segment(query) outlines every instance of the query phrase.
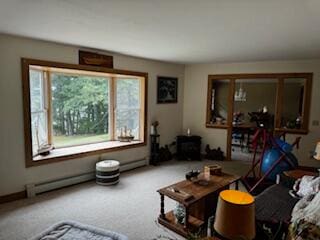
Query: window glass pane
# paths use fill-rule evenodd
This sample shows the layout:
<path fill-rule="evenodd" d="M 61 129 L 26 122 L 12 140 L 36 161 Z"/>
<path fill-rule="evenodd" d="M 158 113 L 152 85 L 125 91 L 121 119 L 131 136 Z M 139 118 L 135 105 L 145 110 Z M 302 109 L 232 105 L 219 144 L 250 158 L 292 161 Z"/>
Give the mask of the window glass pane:
<path fill-rule="evenodd" d="M 118 137 L 121 133 L 121 129 L 123 132 L 125 128 L 129 131 L 128 134 L 132 133 L 130 134 L 135 137 L 133 138 L 135 139 L 139 139 L 139 119 L 140 110 L 117 110 L 116 113 L 116 119 L 117 131 Z"/>
<path fill-rule="evenodd" d="M 43 99 L 44 101 L 43 94 L 43 75 L 41 71 L 32 70 L 31 69 L 29 73 L 30 75 L 30 88 L 31 108 L 31 112 L 39 111 L 43 109 L 44 107 Z"/>
<path fill-rule="evenodd" d="M 45 109 L 44 102 L 44 86 L 43 71 L 31 70 L 29 71 L 30 95 L 31 121 L 32 146 L 33 155 L 36 155 L 41 147 L 48 144 L 48 139 L 47 132 L 48 134 L 47 121 L 47 113 Z"/>
<path fill-rule="evenodd" d="M 119 136 L 122 129 L 127 128 L 135 138 L 135 139 L 139 139 L 140 117 L 140 79 L 117 79 L 116 84 L 116 132 Z"/>
<path fill-rule="evenodd" d="M 118 109 L 139 108 L 140 106 L 140 83 L 139 79 L 117 79 L 117 98 L 116 100 Z"/>
<path fill-rule="evenodd" d="M 52 99 L 52 114 L 53 136 L 53 143 L 55 147 L 61 147 L 106 141 L 110 139 L 109 134 L 109 78 L 103 77 L 69 75 L 53 73 L 51 75 Z"/>

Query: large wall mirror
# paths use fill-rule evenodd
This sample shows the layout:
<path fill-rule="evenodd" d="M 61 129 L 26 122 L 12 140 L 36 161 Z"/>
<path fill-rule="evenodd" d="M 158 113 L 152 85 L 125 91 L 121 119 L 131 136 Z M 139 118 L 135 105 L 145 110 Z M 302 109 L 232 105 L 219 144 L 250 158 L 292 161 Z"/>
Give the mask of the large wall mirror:
<path fill-rule="evenodd" d="M 230 80 L 222 79 L 217 79 L 214 81 L 210 81 L 209 83 L 209 87 L 211 96 L 209 100 L 210 102 L 208 111 L 211 111 L 207 114 L 208 120 L 207 118 L 207 122 L 209 125 L 223 128 L 228 126 L 227 124 L 229 108 L 230 93 Z"/>
<path fill-rule="evenodd" d="M 235 82 L 234 107 L 234 115 L 238 114 L 238 116 L 235 116 L 233 120 L 233 125 L 250 124 L 250 117 L 249 113 L 252 112 L 261 111 L 265 108 L 267 109 L 273 119 L 274 119 L 276 109 L 277 91 L 277 79 L 271 78 L 267 78 L 265 79 L 236 79 Z"/>
<path fill-rule="evenodd" d="M 277 125 L 277 130 L 286 129 L 287 131 L 301 133 L 308 133 L 308 127 L 311 89 L 311 83 L 309 78 L 284 78 L 279 81 L 279 85 L 283 88 L 282 95 L 280 101 L 281 102 L 280 111 L 279 121 Z"/>
<path fill-rule="evenodd" d="M 311 96 L 312 78 L 312 73 L 275 73 L 273 74 L 243 74 L 221 75 L 208 75 L 208 93 L 207 106 L 206 127 L 211 128 L 221 128 L 228 129 L 227 158 L 231 157 L 232 146 L 237 146 L 233 141 L 233 137 L 239 133 L 245 132 L 246 138 L 242 139 L 241 144 L 241 150 L 249 144 L 250 134 L 252 134 L 257 126 L 251 117 L 252 113 L 267 111 L 270 116 L 270 128 L 276 133 L 284 133 L 307 134 L 308 130 L 309 116 Z"/>

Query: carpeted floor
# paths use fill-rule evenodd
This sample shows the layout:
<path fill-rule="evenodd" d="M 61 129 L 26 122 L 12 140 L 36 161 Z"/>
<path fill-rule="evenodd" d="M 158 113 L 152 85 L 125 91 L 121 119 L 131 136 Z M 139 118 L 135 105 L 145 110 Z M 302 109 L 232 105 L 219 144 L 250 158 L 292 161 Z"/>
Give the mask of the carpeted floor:
<path fill-rule="evenodd" d="M 34 198 L 21 200 L 5 204 L 0 205 L 0 240 L 18 240 L 27 239 L 36 234 L 41 232 L 55 223 L 64 220 L 73 220 L 105 229 L 125 234 L 132 240 L 150 240 L 155 238 L 160 234 L 168 235 L 164 229 L 155 223 L 156 219 L 159 214 L 160 204 L 160 198 L 156 190 L 167 185 L 183 179 L 186 172 L 193 169 L 202 169 L 204 165 L 216 163 L 213 161 L 170 161 L 156 167 L 149 166 L 126 172 L 121 174 L 120 183 L 115 186 L 107 187 L 96 185 L 93 181 L 54 191 L 42 194 Z M 231 162 L 216 162 L 223 167 L 224 172 L 242 175 L 249 168 L 248 164 L 238 161 Z M 165 207 L 172 208 L 175 204 L 166 198 Z M 169 231 L 169 233 L 181 240 L 181 238 Z"/>

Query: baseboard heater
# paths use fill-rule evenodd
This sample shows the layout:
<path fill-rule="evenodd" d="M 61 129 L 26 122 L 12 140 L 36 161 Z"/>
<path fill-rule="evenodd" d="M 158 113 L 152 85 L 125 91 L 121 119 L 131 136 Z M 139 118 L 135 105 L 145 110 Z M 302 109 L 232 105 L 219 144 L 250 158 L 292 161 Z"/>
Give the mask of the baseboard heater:
<path fill-rule="evenodd" d="M 95 172 L 93 171 L 94 172 L 90 172 L 78 175 L 54 180 L 40 183 L 37 183 L 27 184 L 26 187 L 27 196 L 28 198 L 36 196 L 38 194 L 46 192 L 64 187 L 69 186 L 88 181 L 95 179 Z M 128 171 L 137 168 L 142 167 L 147 165 L 147 161 L 146 159 L 142 159 L 140 160 L 136 160 L 129 163 L 121 164 L 120 167 L 120 172 Z"/>

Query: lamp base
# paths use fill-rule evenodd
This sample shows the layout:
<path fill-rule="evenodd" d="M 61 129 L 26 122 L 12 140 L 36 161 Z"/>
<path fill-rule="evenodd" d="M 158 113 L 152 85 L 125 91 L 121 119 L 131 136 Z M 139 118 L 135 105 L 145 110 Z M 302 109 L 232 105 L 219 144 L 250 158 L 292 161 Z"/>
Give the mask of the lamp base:
<path fill-rule="evenodd" d="M 229 239 L 224 237 L 217 232 L 213 229 L 212 235 L 213 239 L 226 240 L 231 240 L 233 239 Z"/>

